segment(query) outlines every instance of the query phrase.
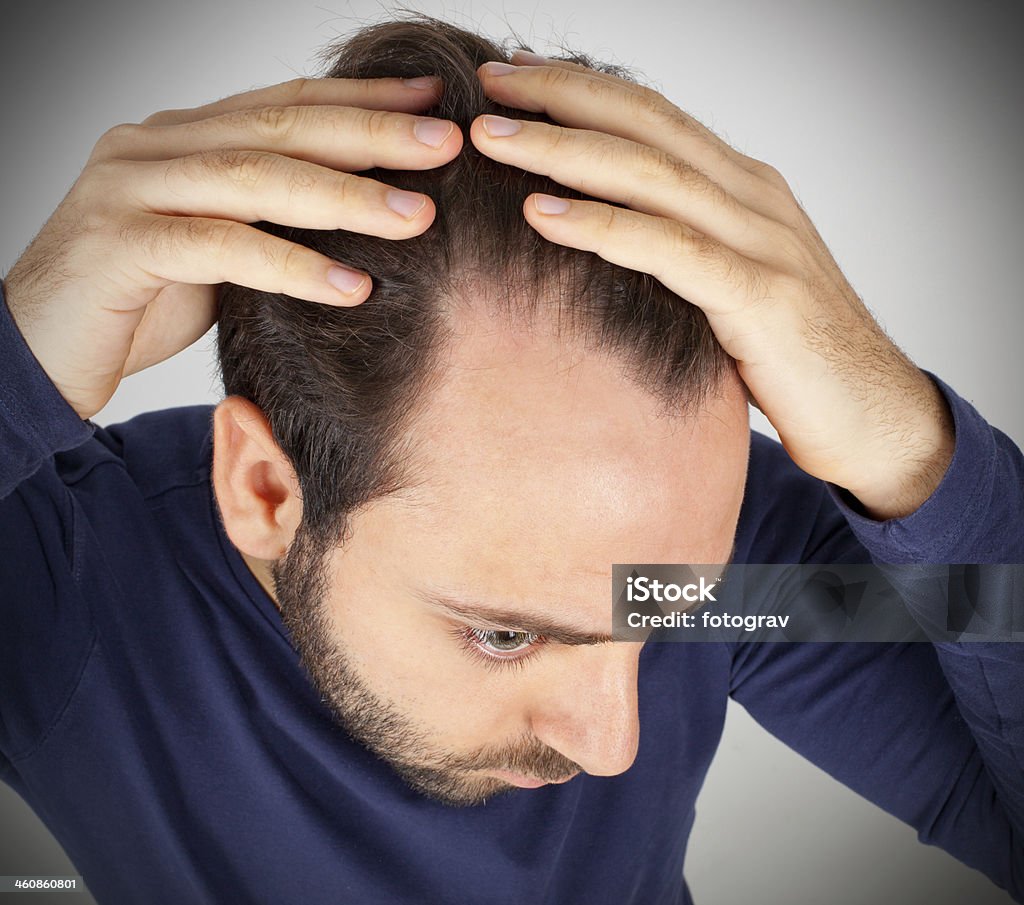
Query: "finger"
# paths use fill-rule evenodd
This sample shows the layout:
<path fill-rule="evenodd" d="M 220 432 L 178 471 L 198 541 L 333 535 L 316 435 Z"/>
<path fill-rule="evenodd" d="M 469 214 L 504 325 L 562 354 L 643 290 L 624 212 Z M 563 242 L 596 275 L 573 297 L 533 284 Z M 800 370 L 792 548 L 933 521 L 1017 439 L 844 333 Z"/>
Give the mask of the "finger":
<path fill-rule="evenodd" d="M 784 252 L 788 245 L 786 227 L 746 207 L 698 169 L 659 150 L 607 134 L 487 115 L 475 119 L 470 132 L 473 143 L 484 153 L 501 162 L 550 177 L 560 183 L 593 196 L 621 203 L 640 212 L 685 221 L 689 226 L 724 243 L 744 255 L 760 258 Z"/>
<path fill-rule="evenodd" d="M 343 266 L 316 251 L 237 222 L 208 218 L 163 216 L 144 214 L 120 227 L 120 239 L 130 246 L 128 258 L 157 289 L 169 283 L 212 284 L 230 282 L 271 294 L 281 294 L 330 305 L 349 306 L 361 303 L 369 294 L 371 282 L 367 274 Z"/>
<path fill-rule="evenodd" d="M 384 78 L 380 79 L 336 79 L 298 78 L 274 85 L 237 94 L 215 102 L 192 108 L 166 110 L 154 114 L 143 121 L 143 125 L 170 125 L 195 121 L 247 108 L 266 106 L 301 106 L 327 104 L 360 107 L 370 109 L 415 112 L 429 107 L 439 99 L 442 88 L 440 78 L 420 77 L 415 79 Z"/>
<path fill-rule="evenodd" d="M 103 134 L 92 155 L 94 159 L 169 160 L 212 149 L 242 149 L 270 151 L 344 170 L 355 171 L 376 167 L 419 170 L 436 167 L 452 159 L 462 147 L 462 134 L 450 121 L 401 113 L 328 105 L 314 106 L 267 106 L 237 110 L 178 125 L 120 125 Z"/>
<path fill-rule="evenodd" d="M 557 68 L 568 69 L 584 75 L 593 77 L 617 84 L 628 90 L 634 89 L 639 90 L 643 87 L 638 83 L 612 73 L 594 69 L 572 61 L 546 57 L 529 51 L 519 49 L 514 51 L 511 56 L 511 63 L 515 66 L 549 66 Z"/>
<path fill-rule="evenodd" d="M 250 223 L 264 220 L 284 225 L 317 230 L 344 229 L 391 239 L 407 238 L 422 233 L 435 218 L 434 202 L 425 194 L 396 190 L 375 180 L 267 152 L 217 149 L 168 161 L 150 162 L 120 161 L 104 165 L 110 169 L 109 182 L 119 182 L 135 207 L 154 213 L 217 218 Z"/>
<path fill-rule="evenodd" d="M 568 126 L 594 128 L 614 134 L 646 127 L 656 125 L 664 141 L 664 126 L 666 118 L 701 153 L 713 148 L 718 154 L 738 164 L 747 159 L 698 120 L 690 116 L 653 89 L 608 73 L 602 73 L 572 62 L 548 60 L 543 64 L 529 63 L 520 66 L 485 63 L 478 70 L 487 93 L 506 105 L 542 113 Z M 639 113 L 642 122 L 629 121 Z M 608 128 L 595 126 L 601 120 Z M 580 126 L 570 120 L 581 121 Z"/>
<path fill-rule="evenodd" d="M 670 153 L 705 173 L 735 197 L 757 210 L 766 206 L 766 183 L 756 162 L 741 154 L 700 123 L 653 90 L 606 75 L 599 75 L 575 64 L 513 67 L 506 69 L 488 62 L 478 70 L 484 88 L 489 97 L 509 107 L 543 113 L 556 122 L 572 128 L 587 129 L 614 135 Z"/>
<path fill-rule="evenodd" d="M 143 317 L 134 331 L 131 350 L 122 370 L 122 379 L 159 363 L 189 347 L 210 330 L 217 320 L 215 287 L 208 285 L 193 285 L 173 282 L 160 292 L 146 307 Z"/>
<path fill-rule="evenodd" d="M 600 79 L 648 98 L 656 104 L 663 102 L 669 106 L 671 116 L 683 116 L 694 127 L 706 134 L 709 139 L 718 143 L 720 151 L 727 155 L 745 171 L 737 176 L 737 181 L 726 180 L 729 189 L 736 198 L 749 207 L 783 222 L 800 222 L 801 216 L 793 216 L 793 210 L 785 210 L 778 217 L 778 199 L 784 199 L 783 206 L 790 209 L 796 203 L 786 180 L 775 168 L 761 160 L 741 153 L 726 142 L 711 129 L 670 102 L 662 95 L 642 85 L 611 73 L 600 72 L 573 62 L 549 58 L 524 50 L 517 50 L 511 55 L 515 66 L 548 66 L 569 70 Z M 599 131 L 612 132 L 610 128 L 603 128 Z M 669 151 L 678 154 L 678 148 Z"/>
<path fill-rule="evenodd" d="M 524 203 L 524 216 L 548 241 L 593 252 L 611 263 L 649 274 L 657 279 L 673 292 L 698 306 L 710 316 L 726 318 L 750 308 L 751 303 L 768 297 L 767 276 L 756 263 L 717 241 L 679 222 L 597 202 L 576 201 L 544 195 L 530 195 Z"/>

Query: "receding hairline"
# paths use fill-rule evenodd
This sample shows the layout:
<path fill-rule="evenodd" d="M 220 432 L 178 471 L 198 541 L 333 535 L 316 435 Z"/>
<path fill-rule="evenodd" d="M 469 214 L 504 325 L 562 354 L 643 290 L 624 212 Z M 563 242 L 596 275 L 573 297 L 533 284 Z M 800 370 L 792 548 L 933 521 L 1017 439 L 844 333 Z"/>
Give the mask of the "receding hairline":
<path fill-rule="evenodd" d="M 572 357 L 586 358 L 589 363 L 605 364 L 642 398 L 655 404 L 650 413 L 673 431 L 694 423 L 709 413 L 716 402 L 728 395 L 729 371 L 723 372 L 714 383 L 703 385 L 701 394 L 691 396 L 679 405 L 671 398 L 654 393 L 635 377 L 626 356 L 594 342 L 592 337 L 573 326 L 558 331 L 556 318 L 542 313 L 536 317 L 509 316 L 504 307 L 493 308 L 496 290 L 478 283 L 467 287 L 462 299 L 451 299 L 442 317 L 443 325 L 437 347 L 416 391 L 414 403 L 408 406 L 401 424 L 397 424 L 387 454 L 396 466 L 396 482 L 386 492 L 374 498 L 394 497 L 394 501 L 418 507 L 422 500 L 416 489 L 433 481 L 425 466 L 436 458 L 422 446 L 431 432 L 428 423 L 438 415 L 437 401 L 447 383 L 467 372 L 465 363 L 457 361 L 460 342 L 479 339 L 478 328 L 491 333 L 499 342 L 522 337 L 526 340 L 552 338 L 566 354 L 564 361 L 567 370 L 573 368 Z"/>

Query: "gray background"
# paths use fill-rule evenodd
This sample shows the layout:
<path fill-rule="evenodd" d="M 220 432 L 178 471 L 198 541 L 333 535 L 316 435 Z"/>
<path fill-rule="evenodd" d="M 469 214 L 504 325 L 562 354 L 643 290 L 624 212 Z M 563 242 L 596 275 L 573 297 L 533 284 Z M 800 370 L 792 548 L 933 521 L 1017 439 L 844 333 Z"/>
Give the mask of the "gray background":
<path fill-rule="evenodd" d="M 743 152 L 772 163 L 786 176 L 852 284 L 896 341 L 919 365 L 937 373 L 1019 444 L 1024 440 L 1021 277 L 1024 186 L 1019 174 L 1024 75 L 1019 48 L 1019 2 L 872 2 L 609 0 L 424 3 L 416 8 L 501 37 L 513 27 L 543 53 L 554 36 L 600 57 L 642 68 L 656 87 Z M 310 72 L 315 50 L 332 37 L 385 14 L 383 3 L 282 0 L 27 2 L 5 8 L 2 66 L 3 168 L 0 174 L 0 268 L 6 271 L 71 185 L 98 136 L 112 124 L 139 120 L 158 109 L 188 106 Z M 730 704 L 726 732 L 702 794 L 686 873 L 698 903 L 831 903 L 838 905 L 884 901 L 946 905 L 1008 901 L 986 880 L 939 851 L 918 845 L 912 831 L 845 789 L 759 729 L 741 709 Z M 218 400 L 210 334 L 173 360 L 129 379 L 95 420 L 108 424 L 151 409 Z M 75 873 L 27 807 L 5 787 L 0 787 L 0 873 Z M 86 901 L 85 895 L 63 894 L 33 901 Z M 773 434 L 755 411 L 752 426 Z"/>

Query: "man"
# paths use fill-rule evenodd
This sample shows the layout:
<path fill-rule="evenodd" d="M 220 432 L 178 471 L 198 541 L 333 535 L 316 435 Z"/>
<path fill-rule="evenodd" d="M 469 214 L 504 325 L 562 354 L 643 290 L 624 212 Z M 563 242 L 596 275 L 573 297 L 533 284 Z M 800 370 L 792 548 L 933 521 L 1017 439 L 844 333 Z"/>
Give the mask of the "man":
<path fill-rule="evenodd" d="M 107 132 L 79 182 L 5 281 L 2 493 L 3 777 L 42 813 L 100 901 L 688 902 L 681 871 L 695 800 L 731 694 L 782 740 L 1020 898 L 1024 884 L 1019 686 L 1024 658 L 1013 645 L 646 645 L 610 641 L 609 583 L 611 562 L 1016 562 L 1024 552 L 1024 457 L 946 384 L 916 368 L 873 322 L 776 171 L 733 150 L 651 90 L 575 63 L 501 53 L 436 22 L 370 28 L 342 47 L 330 80 L 286 84 Z M 124 376 L 172 355 L 208 330 L 216 315 L 227 398 L 216 408 L 154 413 L 109 430 L 90 423 Z M 502 179 L 531 188 L 506 233 L 469 231 L 503 195 Z M 779 431 L 782 446 L 748 434 L 748 395 Z"/>

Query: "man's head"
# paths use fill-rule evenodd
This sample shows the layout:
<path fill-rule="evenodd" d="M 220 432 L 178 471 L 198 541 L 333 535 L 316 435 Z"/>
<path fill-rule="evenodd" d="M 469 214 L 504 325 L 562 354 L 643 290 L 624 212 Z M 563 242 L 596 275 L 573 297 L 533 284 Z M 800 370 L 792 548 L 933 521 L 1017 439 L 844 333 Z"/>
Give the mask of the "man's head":
<path fill-rule="evenodd" d="M 721 562 L 729 557 L 741 500 L 749 442 L 745 391 L 700 311 L 647 277 L 541 239 L 521 216 L 522 201 L 535 190 L 581 197 L 543 178 L 492 162 L 467 145 L 457 159 L 436 171 L 368 173 L 386 183 L 432 195 L 438 219 L 422 236 L 397 242 L 348 233 L 269 229 L 370 272 L 376 287 L 367 302 L 355 309 L 338 309 L 228 286 L 221 295 L 218 345 L 227 399 L 216 410 L 214 486 L 228 535 L 276 601 L 305 666 L 341 723 L 421 791 L 450 804 L 469 804 L 528 779 L 555 781 L 582 770 L 606 776 L 628 768 L 637 746 L 637 644 L 605 642 L 611 630 L 610 581 L 612 562 Z M 500 48 L 442 23 L 418 21 L 369 28 L 336 50 L 331 76 L 442 75 L 446 92 L 432 115 L 455 120 L 464 133 L 481 112 L 512 113 L 485 99 L 474 72 L 482 62 L 506 58 Z"/>

